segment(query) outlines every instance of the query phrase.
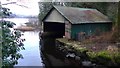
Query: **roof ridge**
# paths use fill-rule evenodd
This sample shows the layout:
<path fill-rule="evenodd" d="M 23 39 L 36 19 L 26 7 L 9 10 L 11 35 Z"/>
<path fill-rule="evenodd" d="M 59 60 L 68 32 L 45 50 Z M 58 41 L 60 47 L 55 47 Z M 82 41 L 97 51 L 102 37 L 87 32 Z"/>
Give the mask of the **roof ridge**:
<path fill-rule="evenodd" d="M 61 8 L 59 7 L 63 8 L 67 8 L 78 9 L 89 10 L 97 10 L 93 8 L 88 8 L 76 7 L 67 6 L 63 6 L 53 5 L 54 7 L 58 7 Z"/>

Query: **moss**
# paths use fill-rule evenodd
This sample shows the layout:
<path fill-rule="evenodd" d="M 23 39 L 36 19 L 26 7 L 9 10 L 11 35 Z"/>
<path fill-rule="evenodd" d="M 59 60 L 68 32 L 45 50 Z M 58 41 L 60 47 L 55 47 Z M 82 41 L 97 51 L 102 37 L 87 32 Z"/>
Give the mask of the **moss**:
<path fill-rule="evenodd" d="M 117 64 L 119 65 L 120 63 L 120 53 L 118 52 L 112 53 L 106 50 L 105 51 L 95 52 L 87 52 L 88 56 L 89 56 L 91 61 L 96 62 L 103 65 L 107 65 L 114 64 L 112 65 Z"/>
<path fill-rule="evenodd" d="M 78 53 L 79 52 L 83 52 L 88 50 L 85 48 L 77 48 Z"/>
<path fill-rule="evenodd" d="M 113 58 L 116 63 L 120 64 L 120 53 L 116 53 L 118 54 L 114 54 L 113 57 Z"/>

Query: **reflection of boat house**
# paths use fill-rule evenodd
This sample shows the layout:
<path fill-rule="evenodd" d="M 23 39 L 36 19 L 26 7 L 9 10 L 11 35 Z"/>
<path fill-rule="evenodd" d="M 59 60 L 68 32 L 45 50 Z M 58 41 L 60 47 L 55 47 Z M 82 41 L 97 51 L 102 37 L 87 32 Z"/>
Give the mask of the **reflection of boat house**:
<path fill-rule="evenodd" d="M 87 35 L 89 35 L 94 34 L 97 29 L 98 29 L 103 32 L 106 31 L 107 31 L 111 30 L 112 24 L 112 23 L 108 18 L 108 17 L 104 15 L 100 12 L 95 9 L 80 8 L 68 7 L 57 6 L 53 6 L 53 7 L 44 18 L 43 21 L 43 28 L 44 32 L 52 32 L 59 35 L 59 37 L 61 37 L 65 35 L 65 37 L 69 38 L 70 39 L 76 39 L 76 35 L 81 32 L 83 32 Z"/>

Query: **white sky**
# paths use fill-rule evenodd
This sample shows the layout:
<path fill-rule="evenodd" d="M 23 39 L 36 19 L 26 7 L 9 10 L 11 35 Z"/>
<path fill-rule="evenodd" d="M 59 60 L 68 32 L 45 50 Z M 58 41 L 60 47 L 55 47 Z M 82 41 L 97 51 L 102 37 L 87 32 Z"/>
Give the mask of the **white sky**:
<path fill-rule="evenodd" d="M 1 1 L 1 5 L 2 4 L 13 2 L 17 2 L 17 4 L 26 6 L 29 8 L 22 7 L 15 4 L 2 5 L 2 6 L 10 9 L 12 13 L 14 13 L 22 15 L 38 15 L 39 11 L 39 9 L 38 4 L 39 0 L 0 0 Z"/>
<path fill-rule="evenodd" d="M 38 15 L 39 11 L 38 3 L 39 1 L 43 2 L 47 1 L 46 2 L 53 1 L 51 0 L 0 0 L 2 4 L 8 3 L 11 2 L 17 2 L 17 4 L 22 5 L 29 7 L 30 8 L 21 7 L 15 4 L 2 5 L 2 6 L 10 9 L 12 13 L 14 13 L 22 15 Z M 75 1 L 73 2 L 82 1 L 99 1 L 97 2 L 102 1 L 105 2 L 103 1 L 108 2 L 106 1 L 110 2 L 109 1 L 113 2 L 117 2 L 120 0 L 60 0 L 62 1 L 66 1 L 70 2 Z M 58 0 L 52 0 L 55 1 L 60 1 Z"/>

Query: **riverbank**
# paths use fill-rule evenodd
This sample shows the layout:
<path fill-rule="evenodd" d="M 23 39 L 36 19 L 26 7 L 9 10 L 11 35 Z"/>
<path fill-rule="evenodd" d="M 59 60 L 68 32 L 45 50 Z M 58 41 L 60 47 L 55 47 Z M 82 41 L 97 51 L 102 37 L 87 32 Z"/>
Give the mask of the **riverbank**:
<path fill-rule="evenodd" d="M 84 44 L 80 42 L 72 40 L 69 40 L 65 38 L 58 38 L 60 39 L 56 39 L 56 46 L 58 49 L 59 50 L 64 53 L 65 56 L 71 58 L 75 60 L 73 61 L 79 61 L 80 64 L 82 64 L 82 66 L 101 66 L 105 67 L 114 66 L 119 66 L 120 62 L 120 56 L 119 49 L 117 45 L 112 43 L 96 43 L 88 44 Z"/>
<path fill-rule="evenodd" d="M 15 30 L 26 31 L 34 31 L 36 29 L 34 27 L 22 26 L 14 28 Z"/>
<path fill-rule="evenodd" d="M 71 39 L 68 39 L 64 37 L 65 38 L 54 38 L 53 35 L 44 33 L 41 36 L 40 34 L 41 40 L 41 48 L 43 49 L 41 49 L 44 53 L 46 50 L 47 55 L 46 56 L 50 62 L 49 62 L 51 67 L 52 65 L 53 67 L 52 63 L 56 63 L 56 61 L 55 61 L 53 60 L 57 60 L 52 58 L 50 58 L 52 57 L 48 55 L 50 54 L 56 58 L 58 58 L 60 60 L 62 60 L 63 64 L 67 65 L 68 67 L 71 66 L 79 68 L 79 67 L 84 68 L 94 68 L 92 67 L 97 68 L 107 68 L 112 66 L 113 67 L 118 67 L 120 64 L 120 57 L 119 48 L 118 44 L 112 42 L 110 43 L 111 42 L 106 42 L 102 40 L 101 42 L 93 42 L 89 41 L 85 42 L 76 41 Z M 54 53 L 54 55 L 52 54 L 50 53 Z M 57 63 L 58 62 L 60 61 L 57 61 Z"/>

